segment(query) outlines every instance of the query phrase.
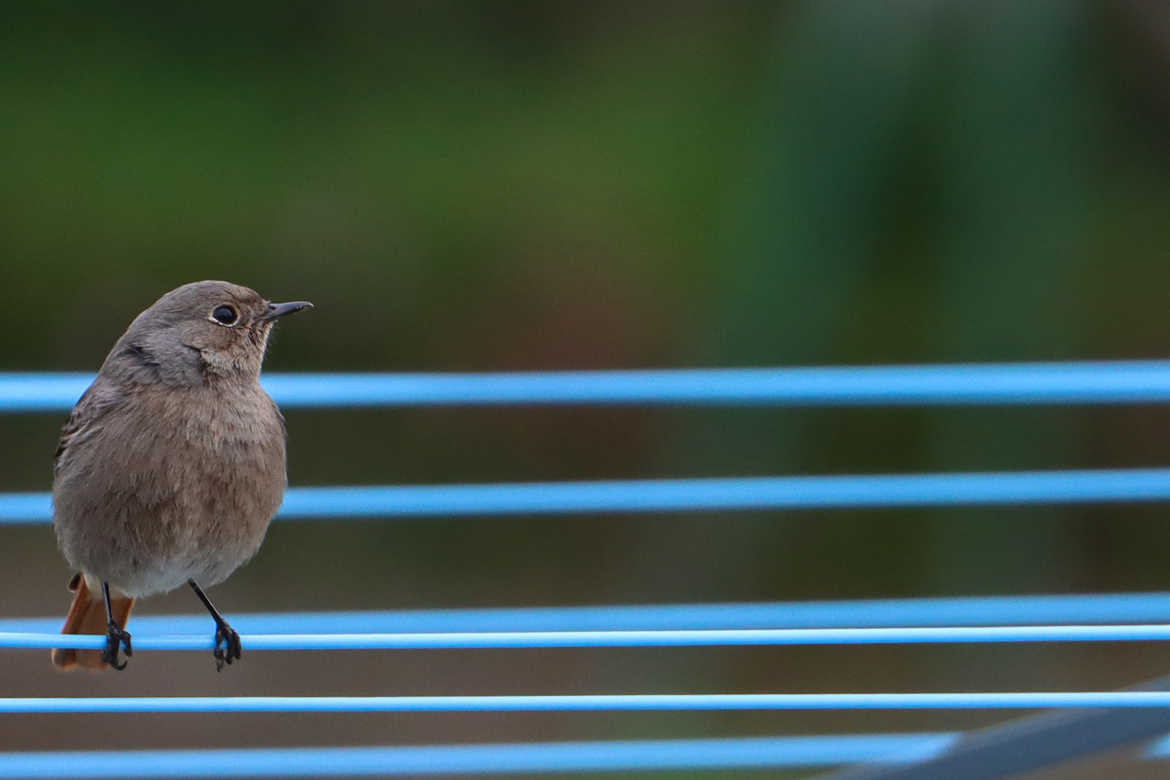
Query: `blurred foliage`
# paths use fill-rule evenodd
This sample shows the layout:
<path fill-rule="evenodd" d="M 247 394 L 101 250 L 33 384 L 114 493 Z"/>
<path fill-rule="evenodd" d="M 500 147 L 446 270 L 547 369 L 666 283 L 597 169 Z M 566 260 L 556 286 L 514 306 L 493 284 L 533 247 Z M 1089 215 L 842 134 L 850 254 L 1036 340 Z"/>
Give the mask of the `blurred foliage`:
<path fill-rule="evenodd" d="M 1170 10 L 1153 2 L 813 3 L 403 2 L 201 4 L 197 6 L 44 4 L 7 9 L 0 30 L 0 252 L 6 297 L 0 312 L 0 369 L 92 370 L 132 316 L 168 288 L 199 278 L 230 278 L 274 298 L 311 298 L 318 308 L 280 327 L 268 370 L 483 370 L 1124 358 L 1165 355 L 1168 325 Z M 223 588 L 228 611 L 882 596 L 1170 588 L 1161 554 L 1170 536 L 1159 506 L 530 519 L 278 526 L 260 557 Z M 327 484 L 1152 465 L 1166 462 L 1166 408 L 870 410 L 519 409 L 290 412 L 290 477 L 295 484 Z M 1005 674 L 993 652 L 935 649 L 928 656 L 881 655 L 848 671 L 816 654 L 717 654 L 698 685 L 685 658 L 623 675 L 594 655 L 568 654 L 575 681 L 590 686 L 767 689 L 835 679 L 848 687 L 955 687 L 956 666 Z M 0 417 L 0 490 L 44 490 L 60 416 Z M 7 612 L 39 615 L 62 608 L 56 589 L 67 575 L 46 529 L 6 532 L 5 557 L 43 561 Z M 1117 668 L 1143 669 L 1143 655 L 1112 666 L 1084 647 L 1045 667 L 1054 685 L 1092 687 Z M 39 657 L 28 672 L 0 671 L 43 683 Z M 159 608 L 192 609 L 176 597 Z"/>
<path fill-rule="evenodd" d="M 71 314 L 51 322 L 57 350 L 29 344 L 4 351 L 6 366 L 90 366 L 104 339 L 76 345 L 87 324 L 113 327 L 150 296 L 190 278 L 220 275 L 249 283 L 274 296 L 311 293 L 330 313 L 327 327 L 294 336 L 281 364 L 311 367 L 325 353 L 332 368 L 575 366 L 670 361 L 671 324 L 685 315 L 692 299 L 705 294 L 720 197 L 741 161 L 737 153 L 757 99 L 761 62 L 772 44 L 775 8 L 757 4 L 730 15 L 711 4 L 665 15 L 649 8 L 424 3 L 403 5 L 371 3 L 324 9 L 317 4 L 253 6 L 230 20 L 145 6 L 138 14 L 111 17 L 101 11 L 12 21 L 0 93 L 9 112 L 0 139 L 8 153 L 3 211 L 14 280 L 24 293 L 6 315 L 21 323 L 51 299 Z M 654 28 L 649 49 L 642 29 Z"/>

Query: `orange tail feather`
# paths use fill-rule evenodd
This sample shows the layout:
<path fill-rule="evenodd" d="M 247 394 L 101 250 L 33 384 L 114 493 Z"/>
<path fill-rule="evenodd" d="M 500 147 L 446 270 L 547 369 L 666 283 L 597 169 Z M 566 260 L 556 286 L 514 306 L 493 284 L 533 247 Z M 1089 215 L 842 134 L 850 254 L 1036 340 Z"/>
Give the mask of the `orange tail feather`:
<path fill-rule="evenodd" d="M 86 578 L 78 572 L 68 586 L 75 594 L 61 634 L 95 634 L 104 636 L 107 632 L 107 620 L 104 601 L 100 592 L 91 592 L 86 583 Z M 51 662 L 59 668 L 66 671 L 79 667 L 92 671 L 101 671 L 111 668 L 101 660 L 101 651 L 66 648 L 51 650 Z M 114 621 L 123 629 L 127 623 L 134 600 L 128 597 L 115 597 L 111 595 L 111 608 Z"/>

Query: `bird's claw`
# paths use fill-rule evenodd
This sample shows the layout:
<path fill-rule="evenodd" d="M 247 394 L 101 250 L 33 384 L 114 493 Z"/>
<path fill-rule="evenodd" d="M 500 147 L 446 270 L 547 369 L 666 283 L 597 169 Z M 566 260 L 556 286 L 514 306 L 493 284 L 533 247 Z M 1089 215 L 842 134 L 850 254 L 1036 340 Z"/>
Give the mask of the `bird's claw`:
<path fill-rule="evenodd" d="M 217 672 L 222 670 L 223 666 L 241 658 L 242 648 L 239 634 L 229 625 L 225 621 L 217 624 L 213 654 L 216 660 Z"/>
<path fill-rule="evenodd" d="M 116 623 L 111 621 L 107 627 L 107 638 L 106 645 L 101 654 L 101 660 L 114 669 L 120 671 L 125 669 L 127 662 L 118 662 L 119 651 L 123 649 L 127 658 L 133 655 L 130 633 Z"/>

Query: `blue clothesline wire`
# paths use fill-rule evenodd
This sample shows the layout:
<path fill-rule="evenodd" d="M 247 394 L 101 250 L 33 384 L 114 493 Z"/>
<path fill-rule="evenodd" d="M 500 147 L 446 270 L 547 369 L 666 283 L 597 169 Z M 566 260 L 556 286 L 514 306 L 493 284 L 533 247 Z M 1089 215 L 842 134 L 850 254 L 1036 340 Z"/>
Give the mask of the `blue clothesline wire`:
<path fill-rule="evenodd" d="M 781 628 L 830 628 L 920 626 L 975 626 L 1161 623 L 1170 621 L 1170 592 L 1076 594 L 777 602 L 537 607 L 316 612 L 233 613 L 232 624 L 244 634 L 275 633 L 341 633 L 641 630 Z M 134 616 L 136 630 L 155 634 L 192 634 L 205 632 L 208 617 L 204 614 Z M 61 627 L 61 616 L 31 618 L 0 618 L 0 631 L 54 633 Z"/>
<path fill-rule="evenodd" d="M 310 634 L 245 634 L 241 640 L 248 650 L 374 650 L 661 647 L 757 646 L 1058 642 L 1170 641 L 1170 624 L 1153 625 L 1099 625 L 772 629 L 739 629 L 624 631 L 384 633 Z M 0 634 L 0 648 L 55 648 L 101 649 L 106 641 L 104 636 L 22 632 L 4 632 Z M 136 650 L 210 650 L 214 647 L 209 622 L 202 633 L 185 635 L 159 635 L 135 633 L 133 643 Z"/>
<path fill-rule="evenodd" d="M 857 508 L 1167 501 L 1170 497 L 1170 468 L 917 474 L 670 479 L 540 483 L 318 487 L 289 488 L 278 516 L 284 519 L 447 516 L 518 514 L 616 513 L 823 508 Z M 0 524 L 44 523 L 51 518 L 51 501 L 48 493 L 0 494 Z"/>
<path fill-rule="evenodd" d="M 539 404 L 621 404 L 918 405 L 1170 402 L 1170 360 L 879 366 L 486 373 L 314 374 L 267 374 L 262 383 L 282 407 Z M 0 373 L 0 411 L 19 412 L 68 410 L 94 378 L 90 373 Z"/>
<path fill-rule="evenodd" d="M 246 696 L 224 697 L 54 697 L 0 698 L 0 714 L 105 713 L 357 713 L 490 712 L 673 711 L 880 710 L 1115 708 L 1170 708 L 1170 691 L 1080 691 L 1066 692 L 814 693 L 678 694 L 587 694 L 452 696 Z"/>
<path fill-rule="evenodd" d="M 1170 361 L 1135 362 L 639 372 L 569 372 L 549 374 L 453 375 L 270 375 L 263 381 L 284 407 L 522 403 L 861 405 L 1170 402 Z M 472 515 L 518 513 L 679 511 L 709 509 L 894 506 L 1164 500 L 1170 497 L 1170 469 L 1127 471 L 690 480 L 560 484 L 306 488 L 290 491 L 283 517 Z M 874 709 L 1124 707 L 1170 707 L 1170 692 L 1126 692 L 882 694 L 742 694 L 456 697 L 344 697 L 196 699 L 0 699 L 0 712 L 353 712 L 773 709 Z M 960 627 L 801 631 L 765 630 L 717 631 L 676 630 L 670 636 L 610 631 L 581 635 L 454 633 L 437 636 L 341 632 L 274 636 L 255 631 L 244 638 L 250 649 L 289 649 L 293 647 L 524 647 L 752 643 L 766 644 L 955 641 L 1090 641 L 1167 639 L 1170 633 L 1163 625 L 1017 625 L 1010 627 Z M 386 755 L 351 751 L 448 750 L 441 748 L 343 748 L 348 754 L 323 755 L 323 749 L 292 749 L 303 756 L 278 768 L 272 751 L 153 751 L 135 771 L 124 752 L 91 754 L 78 763 L 96 774 L 7 774 L 7 756 L 0 755 L 0 776 L 155 776 L 162 761 L 168 769 L 206 776 L 208 757 L 222 757 L 225 771 L 287 776 L 299 766 L 307 774 L 336 774 L 338 762 L 386 761 Z M 68 410 L 92 377 L 87 375 L 0 375 L 0 411 Z M 46 494 L 0 495 L 0 523 L 43 522 L 49 517 Z M 900 761 L 923 760 L 947 750 L 956 735 L 898 735 L 923 741 L 903 744 Z M 208 649 L 208 636 L 164 637 L 137 635 L 138 647 Z M 670 764 L 670 749 L 663 743 L 646 746 L 645 765 L 614 765 L 615 769 L 704 767 L 713 764 Z M 1133 619 L 1161 619 L 1158 593 L 1129 603 Z M 41 771 L 60 771 L 61 754 L 8 754 L 43 764 Z M 14 637 L 37 647 L 62 644 L 60 635 Z M 620 743 L 599 743 L 588 751 L 602 757 L 621 756 Z M 484 766 L 486 754 L 448 770 L 468 773 Z M 833 746 L 839 760 L 884 760 L 879 756 L 845 756 L 842 741 Z M 419 766 L 434 766 L 439 754 L 414 753 Z M 540 750 L 561 745 L 463 746 Z M 1072 602 L 1045 601 L 1031 606 L 1057 611 Z M 532 752 L 520 764 L 492 771 L 524 771 Z M 696 754 L 710 756 L 719 749 L 703 744 Z M 384 763 L 366 771 L 389 774 Z M 1100 611 L 1100 619 L 1126 620 Z M 793 756 L 791 741 L 779 752 Z M 930 619 L 923 611 L 904 618 Z M 745 754 L 741 744 L 728 756 Z"/>
<path fill-rule="evenodd" d="M 756 769 L 828 766 L 856 762 L 916 762 L 940 756 L 960 739 L 958 733 L 908 733 L 737 738 L 454 745 L 180 750 L 82 751 L 0 753 L 0 778 L 46 778 L 235 777 L 383 776 L 451 774 L 481 774 L 598 771 Z"/>

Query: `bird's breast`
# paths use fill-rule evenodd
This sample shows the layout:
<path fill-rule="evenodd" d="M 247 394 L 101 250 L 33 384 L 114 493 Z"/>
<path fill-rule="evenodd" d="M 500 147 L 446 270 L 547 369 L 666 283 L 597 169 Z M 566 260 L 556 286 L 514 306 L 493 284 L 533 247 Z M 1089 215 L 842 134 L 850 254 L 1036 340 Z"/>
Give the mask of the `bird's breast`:
<path fill-rule="evenodd" d="M 285 457 L 285 436 L 283 422 L 274 405 L 257 385 L 254 392 L 239 391 L 197 396 L 175 421 L 174 429 L 176 457 L 171 465 L 179 480 L 178 491 L 189 494 L 193 504 L 188 509 L 218 515 L 230 513 L 239 523 L 262 519 L 265 524 L 279 505 L 286 482 Z"/>
<path fill-rule="evenodd" d="M 63 552 L 74 566 L 107 580 L 129 595 L 145 595 L 179 586 L 191 576 L 207 586 L 222 580 L 257 551 L 270 520 L 280 505 L 286 483 L 284 426 L 280 413 L 257 385 L 216 393 L 207 391 L 161 392 L 151 387 L 129 398 L 73 450 L 68 466 L 59 476 L 54 488 L 55 522 Z"/>

